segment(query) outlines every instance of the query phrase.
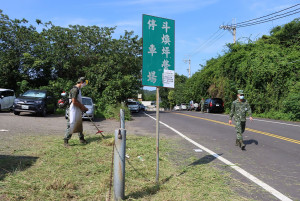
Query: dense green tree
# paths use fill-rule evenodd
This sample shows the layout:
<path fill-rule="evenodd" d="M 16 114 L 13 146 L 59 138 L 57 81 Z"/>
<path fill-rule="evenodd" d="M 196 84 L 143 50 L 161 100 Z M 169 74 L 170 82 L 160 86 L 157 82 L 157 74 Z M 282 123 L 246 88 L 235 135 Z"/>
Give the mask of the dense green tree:
<path fill-rule="evenodd" d="M 83 94 L 93 98 L 100 109 L 105 110 L 107 105 L 114 105 L 123 101 L 129 98 L 136 97 L 141 87 L 141 72 L 142 62 L 141 58 L 142 50 L 142 39 L 130 32 L 126 32 L 118 38 L 112 38 L 115 28 L 92 26 L 70 25 L 67 27 L 56 26 L 50 22 L 44 23 L 40 20 L 36 20 L 37 25 L 42 30 L 38 32 L 36 27 L 29 25 L 27 20 L 11 19 L 0 10 L 0 77 L 1 87 L 14 89 L 17 93 L 21 93 L 30 88 L 45 88 L 54 92 L 57 99 L 62 91 L 68 91 L 76 82 L 79 77 L 84 76 L 90 81 L 87 87 L 83 90 Z"/>
<path fill-rule="evenodd" d="M 177 86 L 174 92 L 170 92 L 169 100 L 175 103 L 190 100 L 198 101 L 203 97 L 221 97 L 225 102 L 225 107 L 227 111 L 230 109 L 231 102 L 236 98 L 236 93 L 238 89 L 244 89 L 247 98 L 251 104 L 253 110 L 256 114 L 267 113 L 271 117 L 295 120 L 299 120 L 300 108 L 299 109 L 300 97 L 300 91 L 299 87 L 300 81 L 299 77 L 300 71 L 300 22 L 298 18 L 283 26 L 279 26 L 272 29 L 269 36 L 263 36 L 256 41 L 250 41 L 246 43 L 237 42 L 236 44 L 227 44 L 227 49 L 224 55 L 208 60 L 204 68 L 197 72 L 182 85 Z"/>

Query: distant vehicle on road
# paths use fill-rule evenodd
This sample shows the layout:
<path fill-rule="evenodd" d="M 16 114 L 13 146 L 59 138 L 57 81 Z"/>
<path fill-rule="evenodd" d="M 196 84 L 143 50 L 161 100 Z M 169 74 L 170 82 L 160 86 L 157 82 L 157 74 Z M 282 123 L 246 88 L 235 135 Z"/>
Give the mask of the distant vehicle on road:
<path fill-rule="evenodd" d="M 194 103 L 193 108 L 193 110 L 198 111 L 200 110 L 199 105 L 198 103 Z"/>
<path fill-rule="evenodd" d="M 139 106 L 141 111 L 145 111 L 145 106 L 141 103 L 138 102 Z"/>
<path fill-rule="evenodd" d="M 0 88 L 0 111 L 3 110 L 11 109 L 13 106 L 14 101 L 16 97 L 15 96 L 14 90 L 8 89 L 6 89 Z"/>
<path fill-rule="evenodd" d="M 181 106 L 181 110 L 187 110 L 187 104 L 185 103 L 181 103 L 180 108 Z"/>
<path fill-rule="evenodd" d="M 174 106 L 174 110 L 177 111 L 181 110 L 181 106 L 178 104 Z"/>
<path fill-rule="evenodd" d="M 204 103 L 204 111 L 208 112 L 206 113 L 215 112 L 220 112 L 220 113 L 224 112 L 224 103 L 222 99 L 220 98 L 208 98 L 210 99 L 206 99 Z"/>
<path fill-rule="evenodd" d="M 138 103 L 139 102 L 133 101 L 129 101 L 127 104 L 130 111 L 133 112 L 137 112 L 137 114 L 140 110 L 140 107 Z"/>
<path fill-rule="evenodd" d="M 15 115 L 19 115 L 21 111 L 22 112 L 27 112 L 36 114 L 44 117 L 48 113 L 54 113 L 56 109 L 56 103 L 52 95 L 49 91 L 45 90 L 29 90 L 22 94 L 17 98 L 14 100 L 13 109 Z"/>

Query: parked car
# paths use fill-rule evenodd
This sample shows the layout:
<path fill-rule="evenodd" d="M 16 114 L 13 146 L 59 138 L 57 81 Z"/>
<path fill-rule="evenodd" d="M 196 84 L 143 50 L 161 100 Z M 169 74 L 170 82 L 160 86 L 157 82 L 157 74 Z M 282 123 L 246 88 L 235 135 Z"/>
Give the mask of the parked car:
<path fill-rule="evenodd" d="M 36 114 L 44 117 L 48 113 L 54 113 L 56 109 L 56 103 L 52 95 L 49 91 L 45 90 L 29 90 L 22 94 L 17 98 L 14 100 L 13 109 L 15 115 L 19 115 L 21 111 L 22 112 L 27 112 Z"/>
<path fill-rule="evenodd" d="M 145 111 L 145 106 L 141 103 L 138 102 L 139 106 L 141 111 Z"/>
<path fill-rule="evenodd" d="M 198 103 L 194 103 L 193 107 L 194 105 L 193 109 L 196 111 L 199 111 L 200 110 L 199 105 Z"/>
<path fill-rule="evenodd" d="M 206 113 L 215 112 L 224 112 L 224 103 L 222 99 L 220 98 L 208 98 L 210 99 L 206 99 L 204 103 L 204 111 L 208 112 Z"/>
<path fill-rule="evenodd" d="M 181 110 L 187 110 L 187 104 L 183 103 L 181 103 L 180 107 L 181 105 Z"/>
<path fill-rule="evenodd" d="M 82 119 L 92 119 L 93 121 L 94 117 L 95 109 L 95 104 L 93 102 L 92 98 L 88 97 L 84 97 L 83 95 L 82 99 L 82 103 L 87 109 L 88 107 L 88 111 L 86 111 L 86 112 L 82 114 Z M 68 119 L 69 111 L 69 109 L 66 109 L 65 116 L 66 119 Z"/>
<path fill-rule="evenodd" d="M 181 110 L 181 106 L 178 104 L 174 106 L 174 110 L 177 111 Z"/>
<path fill-rule="evenodd" d="M 6 89 L 0 88 L 0 111 L 3 110 L 11 109 L 13 106 L 13 105 L 15 99 L 15 95 L 14 90 L 8 89 Z"/>
<path fill-rule="evenodd" d="M 131 101 L 127 103 L 128 107 L 131 112 L 139 112 L 140 111 L 140 107 L 138 103 L 139 102 L 133 101 Z"/>

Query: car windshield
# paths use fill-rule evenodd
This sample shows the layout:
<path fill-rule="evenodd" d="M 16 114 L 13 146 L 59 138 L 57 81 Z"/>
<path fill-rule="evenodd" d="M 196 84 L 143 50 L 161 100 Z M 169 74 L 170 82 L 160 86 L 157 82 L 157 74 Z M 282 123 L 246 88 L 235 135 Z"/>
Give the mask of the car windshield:
<path fill-rule="evenodd" d="M 128 102 L 128 105 L 137 105 L 137 103 L 135 102 Z"/>
<path fill-rule="evenodd" d="M 92 103 L 92 99 L 86 98 L 82 98 L 82 104 L 85 105 L 94 105 Z"/>
<path fill-rule="evenodd" d="M 24 93 L 23 96 L 28 97 L 44 98 L 46 97 L 46 93 L 42 91 L 28 91 Z"/>

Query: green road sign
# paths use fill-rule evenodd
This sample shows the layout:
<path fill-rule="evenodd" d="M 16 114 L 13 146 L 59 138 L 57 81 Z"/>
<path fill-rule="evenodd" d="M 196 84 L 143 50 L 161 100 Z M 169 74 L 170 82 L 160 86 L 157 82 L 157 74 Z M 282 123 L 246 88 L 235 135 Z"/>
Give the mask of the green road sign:
<path fill-rule="evenodd" d="M 157 86 L 163 87 L 174 88 L 175 76 L 175 21 L 173 20 L 157 17 L 147 15 L 143 15 L 143 59 L 142 82 L 144 86 Z"/>

